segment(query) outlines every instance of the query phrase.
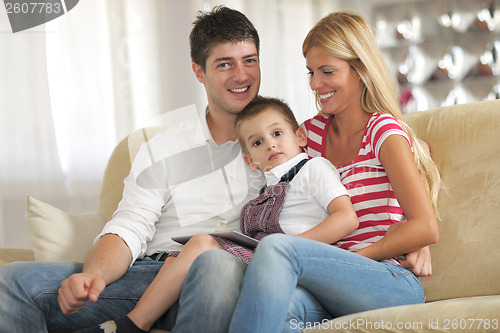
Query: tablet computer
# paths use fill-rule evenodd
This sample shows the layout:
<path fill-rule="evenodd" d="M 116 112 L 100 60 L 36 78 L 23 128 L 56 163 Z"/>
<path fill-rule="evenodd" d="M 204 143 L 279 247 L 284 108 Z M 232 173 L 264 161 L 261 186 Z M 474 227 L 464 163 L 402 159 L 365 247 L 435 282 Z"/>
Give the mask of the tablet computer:
<path fill-rule="evenodd" d="M 251 248 L 255 248 L 259 241 L 255 239 L 245 235 L 240 232 L 236 231 L 230 231 L 226 232 L 217 232 L 209 234 L 215 236 L 226 239 L 232 241 L 237 244 L 240 245 Z M 193 235 L 185 236 L 171 237 L 174 241 L 181 244 L 186 244 Z"/>

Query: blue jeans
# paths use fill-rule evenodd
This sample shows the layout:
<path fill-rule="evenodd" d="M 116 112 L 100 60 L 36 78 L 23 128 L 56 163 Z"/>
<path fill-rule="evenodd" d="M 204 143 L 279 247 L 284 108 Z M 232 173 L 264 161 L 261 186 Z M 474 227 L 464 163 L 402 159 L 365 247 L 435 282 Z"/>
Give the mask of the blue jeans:
<path fill-rule="evenodd" d="M 47 332 L 47 330 L 58 332 L 64 332 L 92 326 L 107 320 L 122 317 L 132 310 L 144 291 L 154 278 L 164 263 L 147 259 L 136 261 L 122 278 L 106 287 L 96 303 L 89 302 L 76 313 L 71 315 L 63 315 L 56 300 L 61 281 L 67 278 L 71 274 L 81 272 L 82 268 L 82 263 L 28 262 L 16 262 L 0 267 L 0 321 L 1 325 L 0 332 L 33 332 Z M 167 313 L 171 326 L 176 315 L 172 310 L 173 317 Z M 168 321 L 165 317 L 162 322 Z"/>
<path fill-rule="evenodd" d="M 57 303 L 57 293 L 61 282 L 70 275 L 81 271 L 82 263 L 43 263 L 23 262 L 13 263 L 0 267 L 0 333 L 21 332 L 65 332 L 96 325 L 106 320 L 122 317 L 131 311 L 145 290 L 159 271 L 163 263 L 146 259 L 136 261 L 123 277 L 107 287 L 96 303 L 89 302 L 75 314 L 67 316 L 62 314 Z M 198 332 L 227 332 L 238 297 L 246 266 L 242 261 L 221 249 L 203 253 L 193 264 L 185 280 L 183 289 L 178 303 L 161 318 L 154 327 L 169 330 L 173 333 Z M 306 291 L 298 289 L 294 294 L 294 300 L 290 308 L 290 316 L 305 321 L 316 321 L 329 316 Z"/>
<path fill-rule="evenodd" d="M 223 250 L 212 250 L 204 253 L 195 260 L 185 280 L 182 293 L 179 301 L 180 307 L 176 325 L 171 333 L 202 332 L 207 333 L 211 332 L 216 333 L 228 332 L 234 309 L 238 300 L 242 283 L 247 266 L 239 259 L 233 255 Z M 331 318 L 330 314 L 305 290 L 301 288 L 296 288 L 293 293 L 286 312 L 289 320 L 293 318 L 302 322 L 312 323 Z M 196 303 L 195 312 L 183 311 L 186 305 Z M 293 332 L 300 332 L 300 330 L 293 330 Z"/>
<path fill-rule="evenodd" d="M 306 290 L 334 317 L 378 308 L 423 302 L 425 299 L 420 282 L 411 272 L 395 264 L 387 262 L 378 262 L 350 252 L 326 244 L 297 237 L 277 234 L 268 236 L 261 241 L 251 262 L 246 271 L 240 296 L 231 324 L 230 332 L 274 332 L 287 331 L 283 327 L 284 321 L 289 331 L 300 330 L 302 324 L 299 318 L 290 320 L 287 314 L 294 290 L 298 286 Z"/>

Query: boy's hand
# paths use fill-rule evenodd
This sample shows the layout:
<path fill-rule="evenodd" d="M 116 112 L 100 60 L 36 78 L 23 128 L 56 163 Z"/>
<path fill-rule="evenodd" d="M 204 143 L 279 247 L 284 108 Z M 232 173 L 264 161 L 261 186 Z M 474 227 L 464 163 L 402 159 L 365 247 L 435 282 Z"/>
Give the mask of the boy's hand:
<path fill-rule="evenodd" d="M 61 283 L 58 294 L 58 302 L 62 312 L 66 315 L 76 313 L 80 308 L 86 304 L 87 300 L 94 302 L 96 302 L 106 285 L 104 280 L 100 277 L 96 275 L 87 273 L 78 273 L 72 275 Z"/>

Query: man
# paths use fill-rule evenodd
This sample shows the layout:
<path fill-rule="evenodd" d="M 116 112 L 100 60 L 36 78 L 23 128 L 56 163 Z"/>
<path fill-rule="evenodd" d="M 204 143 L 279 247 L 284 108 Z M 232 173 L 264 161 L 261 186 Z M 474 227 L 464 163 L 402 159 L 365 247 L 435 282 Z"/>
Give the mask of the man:
<path fill-rule="evenodd" d="M 106 225 L 83 264 L 67 263 L 13 263 L 0 268 L 0 328 L 9 332 L 44 332 L 48 330 L 73 330 L 95 325 L 109 318 L 121 317 L 130 311 L 164 263 L 150 258 L 162 259 L 180 248 L 170 238 L 177 235 L 237 229 L 240 209 L 250 199 L 256 196 L 263 177 L 245 166 L 235 132 L 234 123 L 237 113 L 257 95 L 260 83 L 259 38 L 256 30 L 248 19 L 238 11 L 220 7 L 197 18 L 190 36 L 193 72 L 206 89 L 208 101 L 207 112 L 201 112 L 198 121 L 186 121 L 158 135 L 142 147 L 125 182 L 123 198 L 111 221 Z M 188 277 L 183 293 L 191 296 L 191 301 L 181 304 L 175 330 L 181 332 L 202 332 L 209 325 L 216 332 L 220 321 L 216 314 L 210 315 L 203 305 L 204 284 Z M 207 268 L 194 275 L 207 283 L 220 275 L 242 274 L 244 270 L 237 266 L 233 274 L 233 264 L 222 272 Z M 152 147 L 162 147 L 167 153 L 160 161 L 152 162 L 147 150 Z M 175 307 L 160 320 L 162 328 L 171 329 L 177 312 Z M 220 294 L 219 301 L 224 306 L 227 292 L 238 295 L 239 283 L 233 286 L 226 284 Z M 202 327 L 184 326 L 193 324 L 188 319 L 194 317 L 207 319 L 196 323 Z M 210 310 L 222 312 L 230 319 L 229 309 L 220 308 Z M 144 168 L 137 167 L 146 164 L 150 164 Z"/>

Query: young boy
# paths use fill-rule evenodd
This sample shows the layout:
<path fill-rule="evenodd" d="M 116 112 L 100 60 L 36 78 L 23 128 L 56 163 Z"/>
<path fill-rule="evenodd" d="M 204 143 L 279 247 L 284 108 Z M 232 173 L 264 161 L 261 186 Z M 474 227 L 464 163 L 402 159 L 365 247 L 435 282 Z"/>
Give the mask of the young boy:
<path fill-rule="evenodd" d="M 282 101 L 272 98 L 257 97 L 238 114 L 236 121 L 236 128 L 246 163 L 255 170 L 260 169 L 265 173 L 267 186 L 261 190 L 261 195 L 244 206 L 241 216 L 242 232 L 259 240 L 268 234 L 280 232 L 332 244 L 358 228 L 358 220 L 346 191 L 334 166 L 324 158 L 316 158 L 309 160 L 302 149 L 307 143 L 305 130 L 299 126 L 290 108 Z M 147 332 L 153 324 L 179 297 L 184 279 L 193 261 L 202 253 L 209 250 L 223 248 L 234 254 L 247 263 L 251 258 L 253 251 L 226 240 L 204 234 L 200 234 L 192 237 L 173 262 L 166 262 L 154 280 L 131 312 L 127 316 L 81 332 L 102 332 L 103 326 L 118 327 L 118 332 Z"/>
<path fill-rule="evenodd" d="M 267 186 L 258 198 L 251 201 L 242 209 L 241 226 L 243 232 L 255 238 L 262 239 L 261 230 L 256 230 L 249 219 L 255 219 L 251 206 L 257 206 L 267 191 L 272 192 L 276 202 L 270 206 L 276 209 L 276 203 L 280 201 L 275 194 L 281 192 L 275 188 L 282 183 L 287 184 L 286 196 L 279 214 L 279 226 L 284 233 L 332 244 L 357 228 L 358 220 L 347 193 L 334 166 L 324 158 L 316 158 L 309 160 L 302 149 L 307 143 L 306 131 L 299 126 L 292 112 L 286 103 L 278 99 L 257 96 L 238 116 L 235 125 L 246 163 L 254 169 L 258 168 L 264 172 Z M 268 219 L 261 227 L 270 226 L 269 214 Z"/>

